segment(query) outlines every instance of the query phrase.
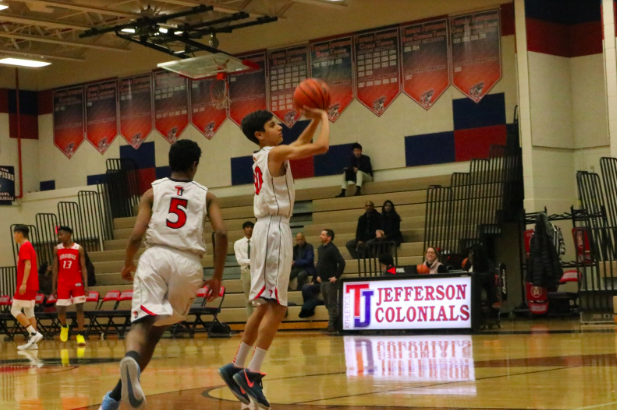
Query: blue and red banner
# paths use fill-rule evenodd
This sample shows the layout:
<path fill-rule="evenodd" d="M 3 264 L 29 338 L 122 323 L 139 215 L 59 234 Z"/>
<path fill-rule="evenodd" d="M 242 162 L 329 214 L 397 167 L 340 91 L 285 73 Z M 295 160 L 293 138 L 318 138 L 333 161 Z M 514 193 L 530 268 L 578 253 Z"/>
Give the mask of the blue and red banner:
<path fill-rule="evenodd" d="M 336 122 L 340 115 L 353 100 L 354 96 L 353 83 L 353 38 L 350 36 L 341 37 L 315 42 L 310 44 L 311 54 L 311 77 L 319 78 L 328 84 L 331 96 L 331 104 L 328 111 L 328 117 L 331 122 Z"/>
<path fill-rule="evenodd" d="M 380 117 L 399 94 L 401 79 L 399 64 L 400 55 L 399 40 L 399 31 L 397 27 L 388 29 L 368 32 L 355 36 L 356 74 L 356 95 L 358 100 L 375 114 Z"/>
<path fill-rule="evenodd" d="M 15 202 L 15 174 L 13 166 L 0 166 L 0 205 L 11 205 L 14 200 Z"/>
<path fill-rule="evenodd" d="M 448 32 L 448 19 L 440 19 L 401 26 L 403 92 L 413 100 L 428 111 L 450 85 L 449 66 Z"/>
<path fill-rule="evenodd" d="M 301 81 L 307 78 L 308 60 L 308 47 L 304 45 L 272 51 L 268 52 L 268 66 L 270 94 L 270 109 L 287 127 L 291 128 L 297 122 L 301 115 L 293 106 L 293 94 L 295 89 Z"/>
<path fill-rule="evenodd" d="M 229 118 L 240 127 L 243 118 L 250 113 L 259 110 L 267 110 L 266 83 L 266 56 L 264 52 L 240 57 L 259 65 L 258 69 L 228 75 L 228 96 L 230 100 L 229 113 Z"/>
<path fill-rule="evenodd" d="M 100 154 L 104 154 L 116 137 L 118 132 L 117 99 L 117 81 L 115 79 L 86 85 L 86 125 L 87 139 L 95 148 Z"/>
<path fill-rule="evenodd" d="M 85 99 L 83 85 L 70 87 L 54 90 L 53 97 L 53 113 L 54 145 L 57 147 L 70 159 L 84 141 L 85 137 L 84 101 Z"/>
<path fill-rule="evenodd" d="M 188 106 L 187 79 L 175 73 L 166 71 L 156 71 L 153 73 L 155 96 L 154 103 L 155 127 L 171 145 L 176 142 L 189 123 Z"/>
<path fill-rule="evenodd" d="M 124 78 L 119 80 L 120 86 L 120 133 L 123 137 L 133 148 L 138 149 L 149 135 L 153 127 L 152 84 L 152 78 L 150 74 Z"/>
<path fill-rule="evenodd" d="M 191 93 L 191 123 L 208 139 L 212 139 L 227 117 L 227 84 L 226 80 L 219 80 L 215 77 L 211 77 L 203 79 L 190 81 Z M 220 102 L 220 106 L 215 102 L 215 98 Z"/>
<path fill-rule="evenodd" d="M 452 77 L 454 86 L 474 101 L 479 102 L 493 87 L 501 78 L 501 43 L 500 10 L 496 9 L 449 18 L 450 24 L 452 71 Z"/>

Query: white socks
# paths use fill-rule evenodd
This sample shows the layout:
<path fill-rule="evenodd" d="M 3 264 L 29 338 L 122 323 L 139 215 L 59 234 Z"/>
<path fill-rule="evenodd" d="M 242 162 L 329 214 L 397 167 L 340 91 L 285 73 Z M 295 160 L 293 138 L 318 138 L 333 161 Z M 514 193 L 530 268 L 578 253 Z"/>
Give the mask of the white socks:
<path fill-rule="evenodd" d="M 245 363 L 252 346 L 242 342 L 239 347 L 235 357 L 232 363 L 237 367 L 241 368 L 245 367 Z"/>
<path fill-rule="evenodd" d="M 259 348 L 255 348 L 254 354 L 250 363 L 249 364 L 248 369 L 253 372 L 260 372 L 264 359 L 266 355 L 267 351 Z"/>
<path fill-rule="evenodd" d="M 36 334 L 37 332 L 33 327 L 32 325 L 31 325 L 27 327 L 28 334 L 33 335 L 31 334 Z"/>

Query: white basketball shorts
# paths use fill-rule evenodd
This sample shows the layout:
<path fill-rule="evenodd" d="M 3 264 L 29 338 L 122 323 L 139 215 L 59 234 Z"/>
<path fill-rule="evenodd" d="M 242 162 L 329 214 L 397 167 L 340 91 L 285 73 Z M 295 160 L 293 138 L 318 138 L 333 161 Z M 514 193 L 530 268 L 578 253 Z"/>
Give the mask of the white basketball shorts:
<path fill-rule="evenodd" d="M 203 282 L 203 271 L 199 255 L 162 246 L 153 246 L 145 251 L 140 258 L 135 276 L 132 305 L 132 322 L 137 321 L 148 316 L 157 316 L 155 325 L 160 326 L 171 325 L 185 320 L 198 290 Z"/>
<path fill-rule="evenodd" d="M 281 216 L 269 216 L 256 220 L 251 241 L 251 289 L 249 298 L 255 304 L 259 304 L 258 298 L 277 301 L 281 306 L 287 306 L 287 294 L 293 258 L 293 241 L 289 224 L 289 219 Z"/>

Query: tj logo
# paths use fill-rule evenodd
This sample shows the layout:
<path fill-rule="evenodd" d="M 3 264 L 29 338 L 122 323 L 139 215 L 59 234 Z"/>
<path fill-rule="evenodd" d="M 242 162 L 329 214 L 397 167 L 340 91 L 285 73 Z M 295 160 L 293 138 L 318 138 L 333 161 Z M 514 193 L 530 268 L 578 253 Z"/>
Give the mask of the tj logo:
<path fill-rule="evenodd" d="M 346 293 L 353 293 L 354 297 L 354 328 L 362 328 L 370 326 L 371 308 L 371 299 L 375 292 L 369 289 L 369 284 L 353 284 L 346 287 Z M 364 303 L 364 318 L 361 317 L 361 304 Z"/>

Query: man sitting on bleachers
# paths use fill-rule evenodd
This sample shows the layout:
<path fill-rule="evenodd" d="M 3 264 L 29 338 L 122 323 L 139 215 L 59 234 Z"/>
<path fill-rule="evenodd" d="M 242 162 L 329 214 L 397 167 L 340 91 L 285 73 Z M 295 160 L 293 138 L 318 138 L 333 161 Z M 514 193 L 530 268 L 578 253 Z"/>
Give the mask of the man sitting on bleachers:
<path fill-rule="evenodd" d="M 362 147 L 359 143 L 355 143 L 352 145 L 353 153 L 350 160 L 349 167 L 344 168 L 342 184 L 342 192 L 336 197 L 345 197 L 348 184 L 356 184 L 356 190 L 355 195 L 357 196 L 361 194 L 361 189 L 364 182 L 373 182 L 373 172 L 370 157 L 362 154 Z"/>
<path fill-rule="evenodd" d="M 353 259 L 357 259 L 366 256 L 367 245 L 375 241 L 376 233 L 381 227 L 381 214 L 376 210 L 372 201 L 367 201 L 365 205 L 365 213 L 359 217 L 355 238 L 347 242 L 346 246 Z"/>
<path fill-rule="evenodd" d="M 297 283 L 296 290 L 300 291 L 307 280 L 307 278 L 315 275 L 314 258 L 314 249 L 312 245 L 307 243 L 303 233 L 298 233 L 296 236 L 296 244 L 293 249 L 293 258 L 290 281 L 297 278 Z"/>

